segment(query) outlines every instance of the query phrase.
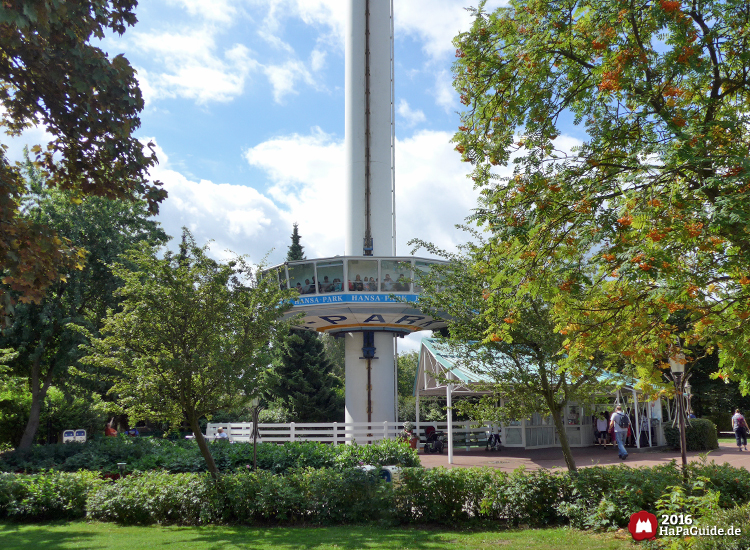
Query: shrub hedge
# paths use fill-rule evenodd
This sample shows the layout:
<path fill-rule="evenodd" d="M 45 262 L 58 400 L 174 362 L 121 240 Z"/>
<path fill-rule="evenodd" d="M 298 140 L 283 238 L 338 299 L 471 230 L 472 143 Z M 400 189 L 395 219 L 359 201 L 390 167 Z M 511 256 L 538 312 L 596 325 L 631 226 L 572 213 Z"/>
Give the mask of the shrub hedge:
<path fill-rule="evenodd" d="M 89 499 L 105 482 L 97 473 L 89 472 L 66 473 L 50 471 L 34 475 L 20 475 L 0 473 L 0 517 L 20 521 L 43 521 L 61 519 L 77 519 L 85 516 Z"/>
<path fill-rule="evenodd" d="M 541 526 L 565 522 L 580 528 L 625 527 L 632 513 L 642 509 L 656 511 L 656 502 L 682 479 L 680 469 L 673 463 L 652 468 L 594 467 L 581 469 L 576 477 L 564 472 L 518 470 L 510 474 L 489 469 L 469 468 L 404 468 L 393 484 L 380 480 L 376 471 L 366 472 L 357 468 L 296 468 L 279 475 L 266 471 L 250 472 L 245 468 L 221 476 L 216 482 L 206 473 L 185 473 L 149 472 L 132 474 L 116 481 L 100 479 L 96 474 L 52 472 L 34 475 L 0 474 L 0 516 L 13 519 L 42 521 L 50 519 L 82 517 L 131 524 L 151 523 L 197 525 L 213 522 L 232 524 L 256 524 L 277 523 L 334 524 L 368 522 L 456 524 L 472 521 L 489 521 L 495 524 Z M 690 476 L 709 478 L 708 488 L 721 492 L 720 505 L 727 508 L 750 500 L 750 471 L 714 464 L 691 464 Z"/>
<path fill-rule="evenodd" d="M 741 529 L 741 535 L 737 537 L 721 536 L 703 536 L 694 538 L 692 550 L 747 550 L 750 546 L 750 527 L 747 522 L 750 518 L 750 504 L 745 504 L 728 509 L 721 509 L 700 519 L 699 525 L 706 527 L 719 526 L 726 529 L 730 526 Z"/>
<path fill-rule="evenodd" d="M 719 448 L 718 441 L 718 432 L 715 424 L 709 420 L 705 419 L 690 419 L 686 426 L 686 445 L 688 451 L 695 451 L 714 450 Z M 665 426 L 664 432 L 667 444 L 676 449 L 680 449 L 680 435 L 678 427 Z"/>
<path fill-rule="evenodd" d="M 172 473 L 205 472 L 205 462 L 194 440 L 170 440 L 146 437 L 130 438 L 126 436 L 100 438 L 81 444 L 74 443 L 42 446 L 35 446 L 28 450 L 9 451 L 0 455 L 0 471 L 33 473 L 49 469 L 64 471 L 94 470 L 113 474 L 118 472 L 117 462 L 126 462 L 128 471 L 140 471 L 165 470 Z M 292 442 L 281 445 L 273 443 L 260 443 L 257 447 L 257 458 L 258 468 L 275 473 L 282 473 L 289 469 L 309 467 L 316 468 L 348 468 L 362 463 L 382 465 L 420 466 L 418 455 L 407 444 L 394 440 L 385 440 L 373 445 L 330 445 L 313 442 Z M 253 445 L 246 443 L 229 444 L 225 441 L 215 441 L 210 447 L 216 463 L 221 471 L 228 472 L 253 463 Z"/>

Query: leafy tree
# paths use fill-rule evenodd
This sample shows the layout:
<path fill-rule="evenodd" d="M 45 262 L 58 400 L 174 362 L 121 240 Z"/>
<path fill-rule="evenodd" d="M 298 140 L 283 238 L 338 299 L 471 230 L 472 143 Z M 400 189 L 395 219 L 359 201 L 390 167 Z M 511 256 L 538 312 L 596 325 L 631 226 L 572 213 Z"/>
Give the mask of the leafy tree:
<path fill-rule="evenodd" d="M 515 303 L 516 310 L 512 317 L 489 298 L 482 257 L 487 252 L 484 242 L 474 245 L 465 245 L 459 253 L 452 254 L 421 243 L 450 260 L 448 264 L 434 267 L 431 271 L 418 277 L 424 289 L 419 298 L 419 308 L 447 319 L 449 336 L 446 341 L 465 367 L 486 377 L 490 382 L 475 385 L 477 389 L 491 392 L 477 400 L 456 400 L 454 407 L 458 412 L 479 420 L 516 420 L 537 413 L 551 417 L 569 470 L 577 471 L 563 422 L 563 413 L 569 401 L 586 402 L 614 390 L 614 382 L 603 375 L 609 365 L 601 354 L 569 361 L 565 344 L 565 336 L 555 329 L 549 304 L 528 295 Z M 507 326 L 501 335 L 495 332 L 494 318 L 499 315 L 504 316 L 503 323 Z"/>
<path fill-rule="evenodd" d="M 397 378 L 397 392 L 399 397 L 409 397 L 413 396 L 414 390 L 414 383 L 417 373 L 419 361 L 419 352 L 415 351 L 411 351 L 406 353 L 401 353 L 398 355 Z"/>
<path fill-rule="evenodd" d="M 414 383 L 418 368 L 419 354 L 416 350 L 404 353 L 399 353 L 398 358 L 397 388 L 398 416 L 398 421 L 416 421 L 416 399 L 414 395 Z M 420 400 L 420 421 L 432 421 L 443 422 L 446 416 L 445 399 L 438 396 L 422 396 Z"/>
<path fill-rule="evenodd" d="M 145 245 L 126 256 L 135 268 L 116 263 L 114 273 L 124 281 L 118 293 L 123 299 L 121 311 L 109 311 L 105 320 L 101 338 L 91 340 L 84 363 L 116 370 L 118 374 L 113 380 L 113 391 L 119 395 L 122 407 L 135 419 L 149 418 L 169 421 L 174 427 L 186 419 L 192 429 L 209 471 L 216 477 L 218 470 L 200 428 L 199 419 L 221 409 L 231 409 L 235 400 L 252 397 L 256 393 L 259 376 L 270 362 L 270 342 L 278 334 L 286 334 L 289 322 L 281 320 L 293 292 L 280 290 L 270 277 L 256 279 L 245 258 L 240 256 L 224 264 L 208 258 L 207 247 L 199 247 L 185 228 L 179 254 L 168 251 L 160 258 L 158 248 Z"/>
<path fill-rule="evenodd" d="M 684 348 L 699 346 L 709 352 L 719 349 L 718 377 L 739 379 L 743 393 L 750 391 L 750 371 L 745 367 L 750 330 L 750 231 L 749 95 L 750 91 L 750 4 L 741 0 L 657 1 L 639 4 L 620 0 L 514 0 L 490 14 L 476 9 L 472 29 L 456 38 L 455 86 L 466 109 L 454 141 L 464 160 L 473 163 L 472 179 L 481 189 L 481 201 L 474 220 L 489 234 L 483 256 L 476 266 L 490 305 L 486 319 L 491 333 L 504 340 L 515 328 L 528 298 L 549 302 L 570 364 L 599 352 L 627 356 L 647 383 L 657 383 L 672 347 L 678 335 Z M 561 137 L 560 122 L 572 121 L 586 130 L 580 145 Z M 513 177 L 500 178 L 495 166 L 513 164 Z M 684 326 L 675 322 L 675 312 L 684 314 Z"/>
<path fill-rule="evenodd" d="M 294 331 L 289 337 L 278 363 L 268 377 L 269 394 L 281 401 L 294 421 L 311 422 L 322 422 L 343 421 L 344 413 L 344 402 L 341 381 L 331 373 L 333 367 L 326 357 L 323 344 L 314 332 L 306 331 Z"/>
<path fill-rule="evenodd" d="M 75 200 L 75 193 L 48 186 L 45 176 L 30 163 L 25 166 L 28 189 L 23 201 L 28 204 L 23 216 L 32 224 L 49 228 L 79 250 L 78 256 L 83 260 L 78 267 L 65 273 L 52 285 L 39 303 L 27 303 L 16 306 L 12 324 L 0 334 L 0 347 L 13 348 L 17 353 L 15 359 L 9 362 L 15 375 L 26 378 L 31 399 L 25 428 L 18 444 L 21 449 L 32 446 L 40 421 L 40 417 L 49 388 L 68 380 L 70 371 L 82 354 L 78 347 L 87 341 L 77 327 L 82 327 L 95 335 L 108 308 L 117 308 L 119 300 L 114 294 L 120 282 L 108 266 L 139 242 L 163 243 L 168 238 L 150 216 L 144 203 L 96 197 Z M 89 391 L 99 389 L 103 395 L 107 388 L 89 387 Z"/>
<path fill-rule="evenodd" d="M 4 110 L 1 124 L 8 134 L 16 135 L 29 125 L 40 124 L 54 137 L 45 149 L 34 146 L 35 162 L 46 173 L 48 185 L 70 191 L 73 198 L 91 195 L 129 200 L 146 199 L 150 212 L 156 212 L 158 205 L 166 196 L 159 183 L 147 181 L 147 170 L 157 162 L 153 151 L 144 154 L 144 146 L 132 135 L 140 125 L 138 115 L 144 106 L 134 70 L 121 54 L 111 59 L 101 49 L 89 44 L 92 39 L 101 39 L 109 31 L 120 34 L 135 23 L 136 0 L 91 0 L 76 2 L 9 0 L 0 4 L 0 102 Z M 50 227 L 23 216 L 25 185 L 21 167 L 12 165 L 0 157 L 0 314 L 11 314 L 15 300 L 39 302 L 47 288 L 79 260 L 73 247 Z"/>
<path fill-rule="evenodd" d="M 710 376 L 717 371 L 718 361 L 718 355 L 715 351 L 712 355 L 702 357 L 696 361 L 691 370 L 690 382 L 692 389 L 691 408 L 699 418 L 707 418 L 713 421 L 720 431 L 732 431 L 731 424 L 731 417 L 737 407 L 744 411 L 750 411 L 750 395 L 742 396 L 739 388 L 739 384 L 733 381 L 726 381 Z M 703 355 L 700 351 L 697 355 Z"/>

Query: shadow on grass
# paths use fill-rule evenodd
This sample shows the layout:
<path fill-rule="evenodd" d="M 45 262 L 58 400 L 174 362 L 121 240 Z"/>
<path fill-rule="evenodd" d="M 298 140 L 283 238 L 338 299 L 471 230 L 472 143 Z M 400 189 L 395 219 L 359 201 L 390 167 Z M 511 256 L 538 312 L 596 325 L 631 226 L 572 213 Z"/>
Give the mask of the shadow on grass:
<path fill-rule="evenodd" d="M 369 548 L 386 549 L 401 549 L 405 548 L 424 549 L 444 548 L 455 533 L 445 533 L 446 529 L 433 530 L 355 525 L 347 527 L 311 527 L 272 528 L 214 527 L 184 529 L 190 540 L 210 548 L 221 550 L 239 547 L 251 550 L 258 550 L 271 548 L 286 549 L 309 549 L 334 547 L 346 550 L 356 550 Z M 183 528 L 171 528 L 172 532 Z"/>
<path fill-rule="evenodd" d="M 98 538 L 97 533 L 90 531 L 85 524 L 61 521 L 59 522 L 48 522 L 43 525 L 5 522 L 0 523 L 0 549 L 7 550 L 42 548 L 46 550 L 66 550 L 72 548 L 85 548 L 93 550 L 107 548 L 93 540 Z"/>
<path fill-rule="evenodd" d="M 602 537 L 566 529 L 501 530 L 488 528 L 462 529 L 459 524 L 453 528 L 422 526 L 396 527 L 378 524 L 324 527 L 251 527 L 214 525 L 201 527 L 121 526 L 109 523 L 74 523 L 24 524 L 0 523 L 0 550 L 39 548 L 56 550 L 71 549 L 104 550 L 158 550 L 164 548 L 198 550 L 276 550 L 325 549 L 334 548 L 348 550 L 370 549 L 377 550 L 405 549 L 426 550 L 450 548 L 454 550 L 473 549 L 480 550 L 501 548 L 509 550 L 558 550 L 562 548 L 574 548 L 578 550 L 620 550 L 630 546 L 609 536 Z"/>

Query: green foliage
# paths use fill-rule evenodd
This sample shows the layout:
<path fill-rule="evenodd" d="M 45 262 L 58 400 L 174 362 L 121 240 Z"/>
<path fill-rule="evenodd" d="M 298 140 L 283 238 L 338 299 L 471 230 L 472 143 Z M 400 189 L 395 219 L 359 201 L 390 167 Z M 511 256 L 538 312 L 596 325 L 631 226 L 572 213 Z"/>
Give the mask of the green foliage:
<path fill-rule="evenodd" d="M 109 388 L 98 375 L 93 380 L 83 380 L 74 373 L 82 353 L 80 346 L 87 343 L 86 333 L 97 335 L 107 310 L 118 308 L 121 299 L 114 294 L 121 283 L 109 265 L 116 261 L 124 261 L 124 253 L 140 243 L 158 244 L 166 241 L 167 237 L 150 215 L 144 202 L 96 197 L 81 198 L 73 192 L 50 188 L 50 182 L 28 161 L 25 170 L 27 180 L 25 217 L 54 230 L 56 234 L 80 250 L 77 267 L 64 274 L 47 292 L 43 300 L 35 304 L 19 304 L 14 308 L 13 323 L 0 334 L 0 347 L 11 347 L 18 353 L 9 363 L 14 375 L 26 378 L 30 399 L 23 423 L 23 436 L 10 435 L 15 444 L 28 448 L 34 440 L 44 407 L 56 411 L 77 409 L 75 416 L 87 416 L 87 422 L 78 426 L 65 424 L 64 428 L 88 427 L 101 412 L 92 401 L 91 410 L 85 411 L 85 403 L 94 391 L 103 396 Z M 46 399 L 50 386 L 56 386 L 59 393 Z"/>
<path fill-rule="evenodd" d="M 0 474 L 0 516 L 19 521 L 44 521 L 81 518 L 85 515 L 88 499 L 104 482 L 96 473 L 88 472 L 65 473 L 52 471 L 46 471 L 39 474 L 30 476 L 5 473 Z"/>
<path fill-rule="evenodd" d="M 384 439 L 374 444 L 368 445 L 358 445 L 354 443 L 350 445 L 340 445 L 336 458 L 337 464 L 344 467 L 351 467 L 361 463 L 380 466 L 395 465 L 410 467 L 421 466 L 416 450 L 410 448 L 409 444 L 398 439 Z"/>
<path fill-rule="evenodd" d="M 270 341 L 289 330 L 289 322 L 281 319 L 294 292 L 281 290 L 269 277 L 257 279 L 245 257 L 238 257 L 223 264 L 210 258 L 206 246 L 200 248 L 185 228 L 179 254 L 163 253 L 154 246 L 143 246 L 126 257 L 133 267 L 118 263 L 112 270 L 124 282 L 119 294 L 123 299 L 121 311 L 108 311 L 102 331 L 103 337 L 91 340 L 84 363 L 116 371 L 111 381 L 122 405 L 133 419 L 145 418 L 169 421 L 174 427 L 187 418 L 210 470 L 215 475 L 217 470 L 200 430 L 199 419 L 221 409 L 230 408 L 238 400 L 245 400 L 257 394 L 260 375 L 270 361 Z"/>
<path fill-rule="evenodd" d="M 28 414 L 31 407 L 31 394 L 28 389 L 28 384 L 25 378 L 9 376 L 3 376 L 0 380 L 0 442 L 8 443 L 15 447 L 19 444 L 26 424 L 28 420 Z"/>
<path fill-rule="evenodd" d="M 298 230 L 298 224 L 295 222 L 293 225 L 293 232 L 291 236 L 291 240 L 292 242 L 288 250 L 286 261 L 297 261 L 305 259 L 304 251 L 304 247 L 300 245 L 300 241 L 301 237 Z"/>
<path fill-rule="evenodd" d="M 332 372 L 333 368 L 326 356 L 323 344 L 315 332 L 305 331 L 293 331 L 281 346 L 277 347 L 278 354 L 277 363 L 267 376 L 266 383 L 269 396 L 288 410 L 292 421 L 299 422 L 331 422 L 344 420 L 344 399 L 341 391 L 342 383 Z"/>
<path fill-rule="evenodd" d="M 716 425 L 708 419 L 690 419 L 686 424 L 686 443 L 688 451 L 698 451 L 715 450 L 719 448 L 718 441 L 718 435 Z M 678 450 L 680 447 L 680 437 L 679 426 L 665 426 L 664 432 L 667 444 Z"/>
<path fill-rule="evenodd" d="M 740 380 L 743 393 L 750 391 L 750 376 L 743 357 L 750 334 L 748 259 L 750 252 L 750 209 L 747 159 L 750 85 L 747 31 L 750 15 L 745 1 L 707 0 L 699 3 L 655 2 L 647 8 L 614 0 L 514 0 L 490 13 L 475 9 L 473 27 L 455 38 L 454 84 L 465 107 L 454 142 L 482 195 L 473 220 L 488 239 L 478 246 L 476 265 L 490 304 L 485 318 L 490 332 L 504 340 L 512 328 L 504 320 L 520 310 L 529 294 L 552 303 L 555 326 L 566 335 L 567 364 L 601 354 L 610 358 L 627 357 L 647 385 L 662 381 L 662 371 L 654 367 L 666 361 L 678 335 L 684 349 L 697 344 L 707 353 L 719 350 L 721 378 Z M 561 136 L 560 122 L 572 119 L 577 128 L 577 139 Z"/>
<path fill-rule="evenodd" d="M 127 470 L 142 472 L 161 469 L 174 473 L 206 471 L 206 464 L 195 441 L 187 440 L 170 440 L 141 437 L 133 438 L 121 435 L 117 437 L 100 437 L 82 444 L 74 443 L 31 447 L 31 449 L 6 452 L 0 456 L 0 470 L 9 472 L 22 471 L 29 473 L 50 469 L 65 471 L 96 470 L 109 474 L 118 473 L 117 463 L 127 463 Z M 277 474 L 300 468 L 351 468 L 361 464 L 382 465 L 419 466 L 419 456 L 407 444 L 393 440 L 385 440 L 372 445 L 340 445 L 336 446 L 314 442 L 292 442 L 281 445 L 273 443 L 261 443 L 257 445 L 257 468 Z M 253 463 L 253 444 L 217 441 L 211 444 L 211 451 L 218 468 L 226 473 L 239 468 L 244 469 Z"/>
<path fill-rule="evenodd" d="M 4 114 L 1 126 L 5 133 L 15 136 L 30 125 L 41 125 L 52 137 L 45 149 L 38 145 L 32 148 L 37 166 L 45 172 L 50 186 L 69 190 L 77 202 L 88 195 L 130 201 L 147 200 L 149 212 L 155 212 L 166 195 L 159 182 L 148 181 L 148 171 L 156 162 L 152 143 L 147 150 L 134 135 L 140 125 L 139 114 L 144 105 L 134 70 L 122 54 L 110 58 L 100 47 L 90 44 L 112 33 L 121 34 L 136 22 L 134 0 L 90 0 L 63 5 L 53 2 L 5 1 L 0 8 L 3 56 L 0 60 L 0 100 Z M 24 215 L 29 202 L 24 199 L 24 183 L 21 169 L 0 155 L 0 266 L 0 315 L 13 313 L 15 303 L 40 302 L 49 286 L 61 280 L 81 259 L 85 249 L 73 247 L 49 225 Z"/>
<path fill-rule="evenodd" d="M 578 528 L 605 529 L 627 525 L 631 514 L 642 509 L 649 510 L 653 509 L 654 503 L 666 492 L 667 488 L 680 482 L 682 477 L 673 460 L 670 464 L 651 468 L 614 467 L 610 468 L 587 468 L 579 470 L 577 475 L 572 481 L 571 498 L 558 506 L 560 513 L 568 518 L 572 525 Z"/>
<path fill-rule="evenodd" d="M 750 518 L 750 502 L 730 508 L 718 509 L 700 518 L 699 525 L 707 527 L 720 526 L 726 530 L 730 525 L 742 530 L 741 536 L 718 536 L 714 537 L 708 536 L 695 537 L 691 550 L 744 550 L 750 547 L 750 527 L 748 527 L 748 518 Z"/>
<path fill-rule="evenodd" d="M 399 480 L 394 489 L 396 515 L 402 521 L 421 523 L 432 522 L 444 524 L 454 524 L 459 521 L 464 521 L 484 514 L 482 506 L 487 492 L 493 493 L 495 487 L 504 487 L 508 475 L 491 469 L 443 468 L 424 469 L 418 468 L 409 468 L 401 471 Z"/>
<path fill-rule="evenodd" d="M 173 475 L 166 472 L 147 472 L 128 476 L 103 486 L 88 501 L 88 517 L 99 521 L 114 521 L 124 524 L 149 524 L 153 523 L 185 525 L 200 525 L 213 522 L 220 509 L 216 486 L 208 474 L 187 474 Z"/>
<path fill-rule="evenodd" d="M 400 353 L 397 358 L 398 364 L 398 374 L 397 385 L 399 397 L 412 397 L 414 393 L 414 386 L 418 368 L 419 358 L 419 353 L 415 351 L 404 353 Z"/>
<path fill-rule="evenodd" d="M 719 493 L 719 505 L 723 508 L 731 508 L 737 503 L 746 502 L 750 497 L 750 472 L 745 468 L 735 468 L 726 463 L 722 464 L 704 461 L 698 462 L 692 462 L 687 465 L 690 477 L 710 480 L 707 488 Z"/>
<path fill-rule="evenodd" d="M 626 526 L 631 514 L 641 509 L 693 514 L 703 524 L 725 503 L 718 495 L 734 475 L 738 505 L 750 500 L 750 474 L 744 469 L 702 464 L 691 467 L 692 486 L 680 487 L 681 474 L 674 463 L 654 468 L 594 467 L 581 470 L 578 475 L 562 472 L 518 470 L 510 474 L 490 469 L 460 468 L 402 468 L 392 483 L 381 482 L 377 470 L 368 472 L 346 464 L 321 469 L 300 463 L 279 475 L 265 469 L 250 473 L 248 465 L 213 479 L 204 472 L 170 474 L 164 471 L 138 472 L 112 482 L 99 481 L 92 473 L 68 474 L 49 471 L 33 476 L 0 474 L 0 514 L 15 514 L 16 519 L 47 519 L 72 514 L 80 516 L 85 508 L 92 519 L 125 523 L 198 525 L 214 522 L 251 524 L 268 522 L 281 523 L 331 524 L 370 521 L 453 525 L 488 521 L 494 524 L 542 526 L 568 521 L 575 527 L 596 529 Z M 711 474 L 725 479 L 710 479 Z"/>
<path fill-rule="evenodd" d="M 545 470 L 539 470 L 528 472 L 517 470 L 505 478 L 502 483 L 492 485 L 482 503 L 482 512 L 492 517 L 505 520 L 514 526 L 523 523 L 536 526 L 548 525 L 559 522 L 558 505 L 564 500 L 569 486 L 570 477 Z"/>
<path fill-rule="evenodd" d="M 552 418 L 568 469 L 575 470 L 576 466 L 561 419 L 566 406 L 571 401 L 586 402 L 613 391 L 619 382 L 616 378 L 603 376 L 608 365 L 598 353 L 574 362 L 568 362 L 564 336 L 556 329 L 550 305 L 540 297 L 526 296 L 517 302 L 510 311 L 490 299 L 489 287 L 498 283 L 481 264 L 486 254 L 477 246 L 467 245 L 458 253 L 448 253 L 422 243 L 433 253 L 440 253 L 450 260 L 448 264 L 436 266 L 428 273 L 417 276 L 424 289 L 420 296 L 419 307 L 435 316 L 446 316 L 450 332 L 450 338 L 438 344 L 464 368 L 478 374 L 484 382 L 475 383 L 473 388 L 484 393 L 479 399 L 457 401 L 453 406 L 458 413 L 480 421 L 507 421 L 529 417 L 535 413 Z M 496 316 L 502 316 L 503 332 L 496 328 Z"/>

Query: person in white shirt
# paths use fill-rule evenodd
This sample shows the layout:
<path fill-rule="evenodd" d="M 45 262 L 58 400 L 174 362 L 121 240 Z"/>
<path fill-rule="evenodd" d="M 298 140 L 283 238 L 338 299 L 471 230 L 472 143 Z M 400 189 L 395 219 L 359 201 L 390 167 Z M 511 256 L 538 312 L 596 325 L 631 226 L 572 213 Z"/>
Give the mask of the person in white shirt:
<path fill-rule="evenodd" d="M 732 417 L 732 427 L 735 434 L 736 441 L 739 451 L 742 451 L 744 445 L 744 450 L 748 451 L 747 444 L 748 426 L 744 417 L 741 413 L 739 409 L 736 409 L 735 413 Z"/>
<path fill-rule="evenodd" d="M 215 437 L 215 439 L 228 439 L 228 434 L 226 434 L 222 428 L 219 428 Z"/>
<path fill-rule="evenodd" d="M 607 431 L 608 429 L 606 415 L 602 412 L 596 421 L 596 431 L 597 443 L 603 447 L 606 447 L 607 441 Z"/>

